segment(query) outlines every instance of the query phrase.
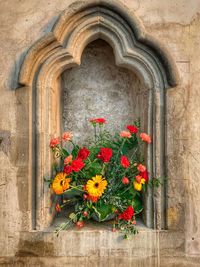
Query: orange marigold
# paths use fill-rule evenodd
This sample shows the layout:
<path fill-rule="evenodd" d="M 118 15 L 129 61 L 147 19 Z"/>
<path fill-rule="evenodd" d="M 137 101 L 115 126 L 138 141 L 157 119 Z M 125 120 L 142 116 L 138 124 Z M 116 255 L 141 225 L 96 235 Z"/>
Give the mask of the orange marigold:
<path fill-rule="evenodd" d="M 61 173 L 58 173 L 54 179 L 54 180 L 52 184 L 52 188 L 56 194 L 60 195 L 61 194 L 68 189 L 69 189 L 70 185 L 68 184 L 71 182 L 71 178 L 66 178 L 67 174 L 63 172 L 59 172 Z"/>

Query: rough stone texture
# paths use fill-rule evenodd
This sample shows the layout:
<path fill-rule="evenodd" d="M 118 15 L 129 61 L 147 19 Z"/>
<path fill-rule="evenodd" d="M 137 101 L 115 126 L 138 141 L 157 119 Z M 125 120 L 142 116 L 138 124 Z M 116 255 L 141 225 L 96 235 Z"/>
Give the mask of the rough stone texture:
<path fill-rule="evenodd" d="M 199 211 L 200 201 L 200 183 L 199 179 L 200 159 L 199 153 L 200 149 L 200 104 L 199 84 L 200 74 L 200 57 L 199 53 L 200 37 L 200 0 L 176 0 L 162 1 L 156 0 L 150 1 L 140 0 L 134 1 L 130 0 L 120 1 L 122 5 L 126 5 L 143 23 L 147 32 L 154 36 L 167 46 L 177 65 L 181 78 L 180 86 L 168 90 L 166 94 L 167 108 L 166 107 L 167 121 L 166 126 L 167 134 L 166 139 L 167 149 L 166 153 L 168 184 L 168 227 L 177 231 L 178 235 L 167 233 L 163 238 L 162 233 L 151 233 L 147 230 L 149 237 L 145 238 L 140 235 L 128 243 L 129 248 L 118 253 L 117 243 L 111 232 L 96 230 L 86 234 L 81 232 L 71 232 L 70 236 L 83 249 L 78 251 L 84 251 L 86 237 L 92 238 L 98 248 L 99 236 L 105 243 L 102 253 L 106 250 L 108 241 L 112 242 L 109 253 L 106 257 L 101 258 L 97 249 L 92 258 L 89 253 L 85 255 L 68 256 L 58 255 L 58 243 L 62 251 L 72 251 L 66 242 L 66 234 L 62 235 L 58 242 L 53 233 L 42 233 L 30 232 L 31 226 L 31 183 L 28 179 L 30 155 L 28 145 L 31 137 L 29 133 L 32 92 L 24 88 L 13 91 L 17 84 L 17 78 L 19 67 L 24 55 L 30 46 L 41 37 L 48 33 L 61 11 L 65 10 L 74 0 L 64 1 L 58 0 L 50 1 L 38 0 L 10 1 L 0 1 L 0 26 L 1 30 L 0 49 L 1 62 L 0 69 L 0 137 L 5 138 L 0 145 L 0 224 L 1 228 L 0 237 L 0 250 L 1 255 L 0 266 L 64 266 L 148 266 L 187 266 L 196 267 L 200 266 L 200 215 Z M 140 243 L 144 240 L 151 243 L 151 248 L 154 252 L 149 259 L 149 254 L 138 254 L 133 257 L 131 249 L 137 248 L 136 241 Z M 142 243 L 141 252 L 145 247 L 147 243 Z M 84 240 L 80 238 L 80 234 L 84 235 Z M 37 248 L 41 248 L 38 254 Z"/>
<path fill-rule="evenodd" d="M 115 61 L 112 49 L 105 41 L 98 40 L 88 45 L 83 54 L 80 67 L 74 68 L 66 71 L 62 74 L 63 100 L 64 98 L 63 109 L 63 127 L 65 131 L 72 131 L 75 139 L 81 144 L 90 137 L 93 136 L 93 128 L 89 126 L 89 119 L 96 117 L 105 117 L 109 121 L 105 128 L 113 133 L 117 131 L 123 130 L 126 125 L 133 123 L 134 120 L 140 118 L 142 122 L 141 128 L 145 131 L 148 129 L 144 125 L 147 120 L 147 113 L 148 103 L 147 99 L 148 93 L 136 75 L 127 69 L 116 67 Z M 143 108 L 139 108 L 141 105 Z"/>

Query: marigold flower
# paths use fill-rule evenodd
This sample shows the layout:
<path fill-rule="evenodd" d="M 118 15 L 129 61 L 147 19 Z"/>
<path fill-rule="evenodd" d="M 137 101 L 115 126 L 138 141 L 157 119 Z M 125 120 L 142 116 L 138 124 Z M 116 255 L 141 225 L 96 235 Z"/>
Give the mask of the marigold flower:
<path fill-rule="evenodd" d="M 63 141 L 70 141 L 72 139 L 73 135 L 71 132 L 67 132 L 63 133 L 62 137 Z"/>
<path fill-rule="evenodd" d="M 60 142 L 60 138 L 58 137 L 56 138 L 52 138 L 50 141 L 50 147 L 53 148 L 57 146 L 58 146 L 58 145 Z"/>
<path fill-rule="evenodd" d="M 128 178 L 124 176 L 122 179 L 122 183 L 125 184 L 129 184 L 130 182 Z"/>
<path fill-rule="evenodd" d="M 134 215 L 134 210 L 132 206 L 131 206 L 127 207 L 127 208 L 123 213 L 119 214 L 118 219 L 122 219 L 127 221 L 131 220 Z"/>
<path fill-rule="evenodd" d="M 136 134 L 138 132 L 138 128 L 135 126 L 131 125 L 127 125 L 127 127 L 126 127 L 131 133 Z"/>
<path fill-rule="evenodd" d="M 107 181 L 101 176 L 103 175 L 96 175 L 96 176 L 91 179 L 93 180 L 88 180 L 86 186 L 87 191 L 89 195 L 89 196 L 96 197 L 101 197 L 105 190 L 107 186 Z"/>
<path fill-rule="evenodd" d="M 144 165 L 140 164 L 139 164 L 137 168 L 139 172 L 143 172 L 146 171 L 146 167 Z"/>
<path fill-rule="evenodd" d="M 121 156 L 120 163 L 121 161 L 121 165 L 125 168 L 128 168 L 130 165 L 129 159 L 125 156 Z"/>
<path fill-rule="evenodd" d="M 141 133 L 140 136 L 140 137 L 142 140 L 143 141 L 149 143 L 151 143 L 151 136 L 145 133 Z"/>
<path fill-rule="evenodd" d="M 88 155 L 89 157 L 90 151 L 85 147 L 84 147 L 78 151 L 78 158 L 82 159 L 83 160 L 87 159 Z"/>
<path fill-rule="evenodd" d="M 126 138 L 131 138 L 131 133 L 128 131 L 121 131 L 120 134 L 121 137 Z"/>
<path fill-rule="evenodd" d="M 64 164 L 66 165 L 72 162 L 73 157 L 74 156 L 71 155 L 67 156 L 64 160 Z"/>
<path fill-rule="evenodd" d="M 70 185 L 68 184 L 71 182 L 71 178 L 66 178 L 67 174 L 63 172 L 61 172 L 57 174 L 53 181 L 52 186 L 53 189 L 55 193 L 59 195 L 60 194 L 61 194 L 68 189 L 69 189 Z"/>
<path fill-rule="evenodd" d="M 137 182 L 135 179 L 133 182 L 133 186 L 136 191 L 141 191 L 142 189 L 142 184 L 145 184 L 145 179 L 141 178 L 140 182 Z"/>
<path fill-rule="evenodd" d="M 108 148 L 100 148 L 100 152 L 97 156 L 98 158 L 104 162 L 109 162 L 112 156 L 112 149 Z"/>

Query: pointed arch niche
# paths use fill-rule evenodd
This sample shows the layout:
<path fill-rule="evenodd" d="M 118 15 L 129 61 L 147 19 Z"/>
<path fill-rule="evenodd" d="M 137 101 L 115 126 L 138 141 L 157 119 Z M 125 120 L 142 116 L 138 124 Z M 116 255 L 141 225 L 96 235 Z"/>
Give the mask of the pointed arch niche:
<path fill-rule="evenodd" d="M 175 65 L 168 52 L 164 47 L 145 32 L 141 24 L 135 16 L 118 3 L 113 4 L 109 1 L 102 1 L 96 3 L 96 0 L 89 4 L 85 4 L 81 1 L 73 4 L 67 10 L 61 14 L 52 31 L 33 45 L 27 54 L 21 67 L 19 78 L 19 84 L 32 92 L 32 97 L 31 102 L 32 108 L 30 134 L 30 144 L 32 159 L 30 163 L 30 177 L 32 185 L 32 222 L 33 228 L 39 229 L 43 229 L 51 224 L 52 220 L 52 215 L 50 212 L 50 200 L 48 185 L 44 183 L 43 177 L 51 172 L 51 153 L 49 147 L 49 143 L 50 137 L 60 134 L 62 127 L 62 109 L 60 103 L 60 99 L 62 99 L 61 76 L 65 75 L 66 70 L 79 66 L 81 63 L 81 57 L 83 52 L 87 45 L 94 41 L 99 39 L 103 40 L 112 47 L 115 59 L 115 62 L 118 67 L 126 69 L 134 73 L 142 83 L 148 93 L 148 101 L 146 109 L 148 114 L 146 123 L 148 133 L 153 136 L 153 144 L 148 147 L 147 156 L 147 163 L 151 176 L 165 177 L 165 89 L 176 86 L 178 82 L 178 77 Z M 145 223 L 148 227 L 162 229 L 166 228 L 166 185 L 164 182 L 162 188 L 153 193 L 151 189 L 147 193 L 146 206 L 144 214 Z"/>

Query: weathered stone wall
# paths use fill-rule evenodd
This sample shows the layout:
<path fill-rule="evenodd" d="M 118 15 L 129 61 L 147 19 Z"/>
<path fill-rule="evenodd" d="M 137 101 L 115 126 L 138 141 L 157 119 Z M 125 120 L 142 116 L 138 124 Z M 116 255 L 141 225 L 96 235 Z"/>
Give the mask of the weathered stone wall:
<path fill-rule="evenodd" d="M 166 110 L 167 120 L 166 126 L 167 132 L 166 140 L 167 148 L 166 154 L 168 183 L 168 216 L 167 221 L 170 231 L 157 232 L 143 229 L 134 241 L 129 240 L 126 244 L 116 238 L 112 239 L 113 234 L 102 230 L 96 231 L 90 229 L 83 232 L 74 231 L 58 240 L 50 230 L 46 232 L 38 232 L 31 231 L 31 181 L 27 178 L 30 170 L 29 162 L 32 156 L 29 147 L 29 128 L 31 124 L 32 92 L 20 89 L 16 90 L 19 67 L 26 52 L 33 43 L 50 31 L 52 26 L 62 11 L 75 1 L 71 0 L 65 1 L 56 0 L 52 1 L 37 0 L 13 1 L 0 1 L 0 26 L 1 30 L 0 47 L 0 134 L 3 138 L 0 147 L 0 242 L 0 266 L 59 266 L 63 265 L 74 266 L 78 265 L 87 266 L 103 266 L 109 262 L 109 266 L 147 266 L 181 266 L 200 266 L 200 215 L 198 210 L 200 205 L 200 183 L 199 179 L 200 159 L 200 119 L 200 94 L 198 89 L 200 76 L 200 56 L 199 52 L 200 40 L 200 0 L 174 0 L 162 1 L 130 0 L 118 1 L 127 6 L 141 20 L 147 32 L 154 36 L 167 46 L 178 67 L 181 79 L 180 85 L 176 88 L 169 89 L 166 93 L 167 106 Z M 72 242 L 77 245 L 73 247 L 76 252 L 72 251 Z M 84 250 L 86 243 L 89 246 Z M 146 245 L 150 242 L 150 248 Z M 59 252 L 58 243 L 61 248 Z"/>
<path fill-rule="evenodd" d="M 129 70 L 122 68 L 116 66 L 113 52 L 111 47 L 105 41 L 97 40 L 88 45 L 82 55 L 81 66 L 67 70 L 62 74 L 63 106 L 63 127 L 65 131 L 72 131 L 76 140 L 81 144 L 93 135 L 93 127 L 89 127 L 89 119 L 96 117 L 104 117 L 109 121 L 105 128 L 114 133 L 123 130 L 127 124 L 133 123 L 136 119 L 140 118 L 142 121 L 141 129 L 142 127 L 143 131 L 148 131 L 144 126 L 144 122 L 147 121 L 148 95 L 147 91 L 145 95 L 145 88 L 135 74 Z"/>

